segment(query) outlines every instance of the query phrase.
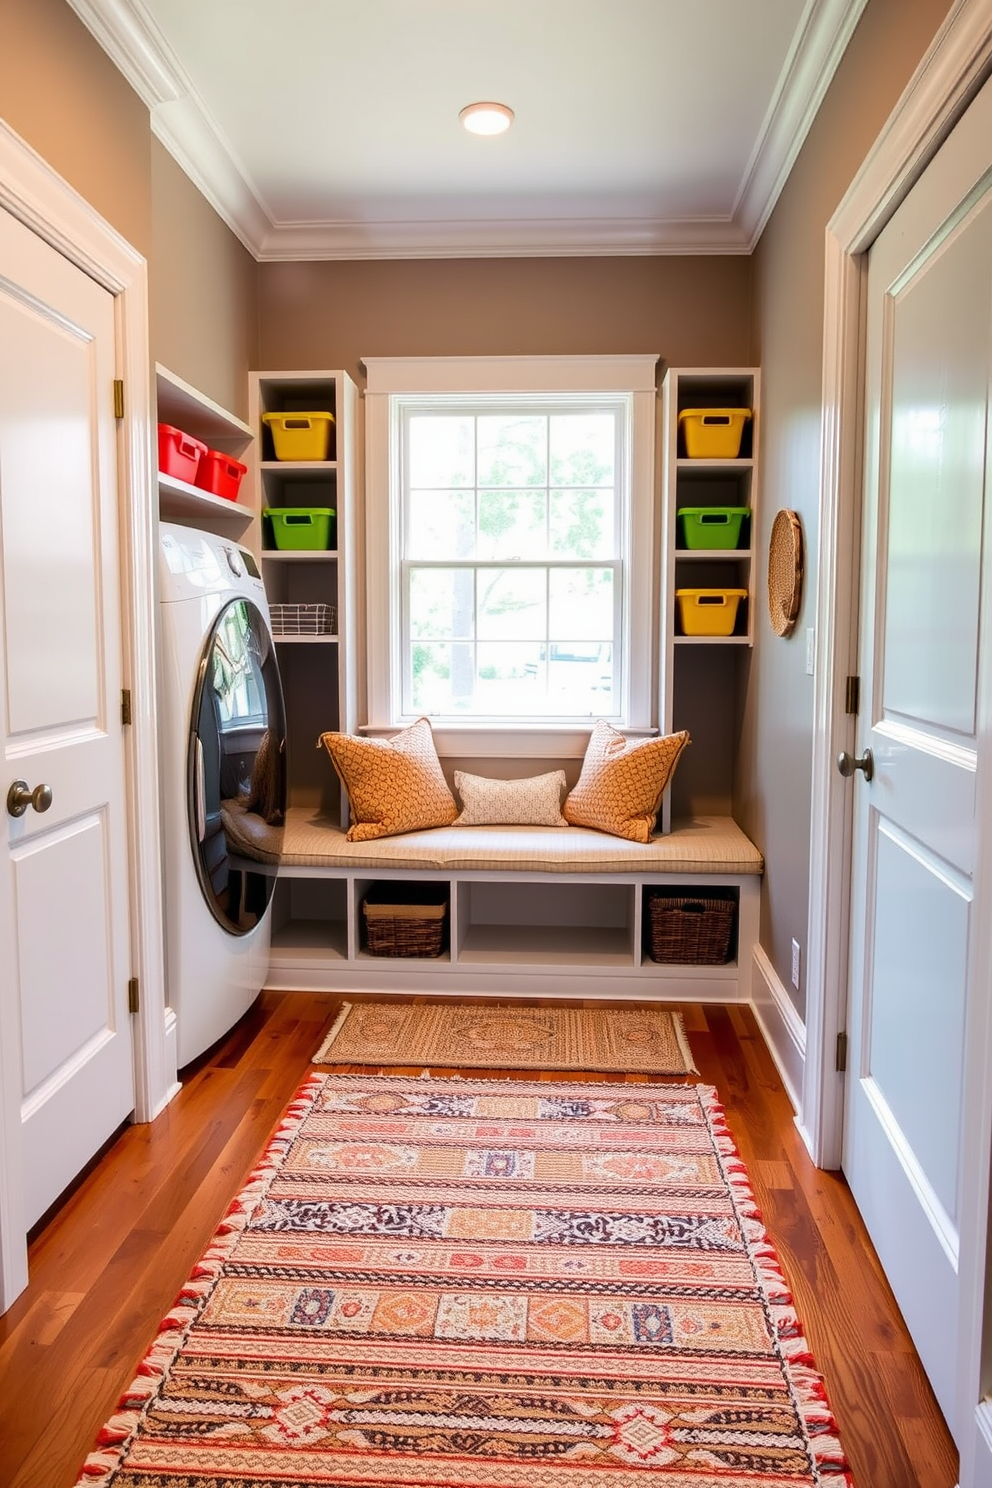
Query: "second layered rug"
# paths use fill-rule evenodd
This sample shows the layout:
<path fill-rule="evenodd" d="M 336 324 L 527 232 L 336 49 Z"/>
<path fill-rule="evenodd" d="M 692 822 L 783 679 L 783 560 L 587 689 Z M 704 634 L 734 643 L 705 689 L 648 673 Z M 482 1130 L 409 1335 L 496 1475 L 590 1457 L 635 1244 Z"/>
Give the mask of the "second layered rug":
<path fill-rule="evenodd" d="M 543 1083 L 314 1075 L 301 1089 L 278 1134 L 195 1270 L 89 1462 L 82 1482 L 124 1488 L 258 1488 L 278 1484 L 387 1485 L 432 1488 L 797 1488 L 850 1483 L 825 1396 L 715 1095 L 704 1086 Z"/>

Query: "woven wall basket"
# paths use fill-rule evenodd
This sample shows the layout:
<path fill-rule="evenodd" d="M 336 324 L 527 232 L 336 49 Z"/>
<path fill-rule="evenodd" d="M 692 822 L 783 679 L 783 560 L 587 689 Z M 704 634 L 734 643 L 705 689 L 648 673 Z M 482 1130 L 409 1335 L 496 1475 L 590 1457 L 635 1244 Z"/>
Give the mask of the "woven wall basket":
<path fill-rule="evenodd" d="M 803 572 L 802 531 L 798 515 L 793 511 L 782 509 L 775 515 L 770 538 L 768 564 L 768 606 L 770 622 L 775 635 L 788 636 L 794 628 L 801 604 Z"/>

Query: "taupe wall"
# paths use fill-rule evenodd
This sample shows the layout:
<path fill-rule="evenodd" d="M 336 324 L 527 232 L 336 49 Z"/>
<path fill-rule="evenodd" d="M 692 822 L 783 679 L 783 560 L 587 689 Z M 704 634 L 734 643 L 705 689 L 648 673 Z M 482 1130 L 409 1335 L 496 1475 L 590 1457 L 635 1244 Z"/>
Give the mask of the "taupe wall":
<path fill-rule="evenodd" d="M 225 406 L 243 414 L 247 403 L 247 372 L 254 359 L 257 316 L 254 261 L 151 133 L 148 110 L 64 0 L 0 0 L 0 116 L 21 136 L 148 260 L 152 357 Z"/>
<path fill-rule="evenodd" d="M 0 115 L 20 135 L 144 256 L 149 254 L 151 242 L 150 124 L 146 108 L 64 0 L 0 0 Z"/>
<path fill-rule="evenodd" d="M 313 367 L 342 368 L 363 384 L 362 356 L 407 355 L 658 353 L 668 364 L 741 364 L 748 360 L 750 263 L 746 257 L 653 258 L 421 260 L 356 263 L 262 264 L 259 269 L 260 367 L 269 370 Z"/>
<path fill-rule="evenodd" d="M 257 332 L 256 289 L 257 264 L 155 137 L 151 140 L 152 244 L 150 267 L 150 315 L 152 344 L 156 360 L 232 412 L 247 417 L 248 369 L 255 364 Z"/>
<path fill-rule="evenodd" d="M 789 639 L 776 638 L 762 615 L 746 693 L 734 795 L 738 819 L 766 855 L 760 940 L 801 1014 L 805 1015 L 805 994 L 791 990 L 791 938 L 807 945 L 809 858 L 808 831 L 800 829 L 810 816 L 813 679 L 805 674 L 806 628 L 815 625 L 825 227 L 949 9 L 947 0 L 871 0 L 753 258 L 754 358 L 762 367 L 761 452 L 763 484 L 758 552 L 766 555 L 771 518 L 781 506 L 799 511 L 805 534 L 807 584 L 796 631 Z"/>

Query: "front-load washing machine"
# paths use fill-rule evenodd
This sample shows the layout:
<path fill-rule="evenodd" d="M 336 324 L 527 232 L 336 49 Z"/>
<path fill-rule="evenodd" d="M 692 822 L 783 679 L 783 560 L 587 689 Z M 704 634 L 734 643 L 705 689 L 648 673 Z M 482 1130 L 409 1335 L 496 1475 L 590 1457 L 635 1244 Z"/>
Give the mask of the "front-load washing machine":
<path fill-rule="evenodd" d="M 234 542 L 210 533 L 163 522 L 160 527 L 160 604 L 162 643 L 160 702 L 161 789 L 164 818 L 166 959 L 169 1004 L 176 1018 L 178 1064 L 181 1069 L 223 1035 L 252 1004 L 266 977 L 270 940 L 270 905 L 275 883 L 275 867 L 246 857 L 224 828 L 232 805 L 244 806 L 264 794 L 266 818 L 276 832 L 285 806 L 285 717 L 281 685 L 263 583 L 253 555 Z M 260 792 L 258 774 L 264 765 L 266 779 Z"/>

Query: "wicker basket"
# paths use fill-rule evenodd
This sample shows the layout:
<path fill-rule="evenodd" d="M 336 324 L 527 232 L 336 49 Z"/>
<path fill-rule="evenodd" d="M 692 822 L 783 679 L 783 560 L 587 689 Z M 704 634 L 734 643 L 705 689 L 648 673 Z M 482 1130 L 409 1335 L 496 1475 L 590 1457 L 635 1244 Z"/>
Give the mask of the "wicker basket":
<path fill-rule="evenodd" d="M 364 899 L 362 907 L 367 949 L 370 955 L 386 957 L 438 957 L 444 949 L 447 920 L 447 886 L 419 885 L 401 882 L 373 885 Z"/>
<path fill-rule="evenodd" d="M 652 961 L 665 964 L 708 965 L 725 964 L 730 958 L 736 906 L 732 897 L 680 896 L 659 893 L 647 895 L 648 921 L 648 948 Z"/>

